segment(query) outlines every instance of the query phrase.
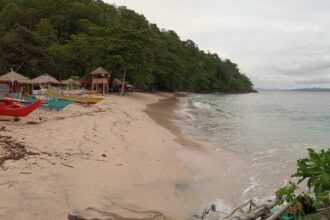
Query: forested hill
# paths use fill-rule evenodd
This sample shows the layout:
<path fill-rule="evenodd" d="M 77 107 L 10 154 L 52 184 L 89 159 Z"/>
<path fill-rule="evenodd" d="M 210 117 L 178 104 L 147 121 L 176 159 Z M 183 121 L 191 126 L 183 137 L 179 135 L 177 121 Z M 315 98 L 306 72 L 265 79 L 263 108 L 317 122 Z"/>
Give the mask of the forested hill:
<path fill-rule="evenodd" d="M 126 68 L 128 80 L 137 87 L 146 90 L 154 89 L 172 91 L 189 91 L 202 92 L 215 91 L 238 92 L 252 92 L 252 84 L 248 78 L 240 72 L 236 64 L 227 59 L 220 59 L 217 54 L 209 53 L 199 49 L 192 40 L 182 41 L 174 31 L 160 29 L 154 24 L 149 23 L 144 16 L 124 7 L 118 7 L 105 3 L 100 0 L 0 0 L 0 74 L 7 73 L 11 67 L 30 77 L 34 77 L 47 72 L 58 78 L 64 79 L 73 76 L 82 76 L 87 74 L 95 67 L 102 66 L 113 73 L 112 78 L 121 76 Z"/>

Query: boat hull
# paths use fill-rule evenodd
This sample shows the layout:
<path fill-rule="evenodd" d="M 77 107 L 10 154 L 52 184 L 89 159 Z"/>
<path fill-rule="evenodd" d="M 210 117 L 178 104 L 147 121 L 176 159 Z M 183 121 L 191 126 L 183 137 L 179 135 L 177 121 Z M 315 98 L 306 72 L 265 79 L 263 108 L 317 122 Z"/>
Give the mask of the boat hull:
<path fill-rule="evenodd" d="M 44 102 L 44 100 L 38 100 L 38 101 L 33 103 L 26 106 L 19 105 L 18 103 L 11 101 L 7 101 L 0 103 L 0 116 L 22 117 L 26 117 L 31 113 L 41 106 Z"/>

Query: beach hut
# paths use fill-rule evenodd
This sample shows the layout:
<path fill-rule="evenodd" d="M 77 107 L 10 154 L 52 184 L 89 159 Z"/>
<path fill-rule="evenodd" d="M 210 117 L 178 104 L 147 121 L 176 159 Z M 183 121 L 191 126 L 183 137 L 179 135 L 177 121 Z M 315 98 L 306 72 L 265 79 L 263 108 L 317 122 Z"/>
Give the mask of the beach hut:
<path fill-rule="evenodd" d="M 0 77 L 0 83 L 10 85 L 11 89 L 11 92 L 20 92 L 20 86 L 27 86 L 27 93 L 28 91 L 29 93 L 32 82 L 29 78 L 22 75 L 16 72 L 12 69 L 7 73 L 1 76 Z"/>
<path fill-rule="evenodd" d="M 46 86 L 55 85 L 53 84 L 58 85 L 61 83 L 57 80 L 57 79 L 51 76 L 47 73 L 44 74 L 39 76 L 32 80 L 33 85 L 34 84 L 37 84 Z"/>
<path fill-rule="evenodd" d="M 93 70 L 90 74 L 92 77 L 92 93 L 94 90 L 95 89 L 97 93 L 98 91 L 99 93 L 102 88 L 102 93 L 104 96 L 107 92 L 108 94 L 109 86 L 109 79 L 111 74 L 101 67 L 96 68 L 98 69 Z"/>

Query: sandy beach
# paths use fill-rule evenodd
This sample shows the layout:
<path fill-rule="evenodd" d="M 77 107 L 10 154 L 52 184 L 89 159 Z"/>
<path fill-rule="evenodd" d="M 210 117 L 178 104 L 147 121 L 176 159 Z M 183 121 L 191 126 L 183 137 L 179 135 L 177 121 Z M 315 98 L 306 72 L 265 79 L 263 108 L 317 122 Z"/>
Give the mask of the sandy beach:
<path fill-rule="evenodd" d="M 12 140 L 24 145 L 29 153 L 22 160 L 7 160 L 0 170 L 0 219 L 67 219 L 69 213 L 90 208 L 100 211 L 115 213 L 123 219 L 134 216 L 140 219 L 188 219 L 205 202 L 212 198 L 220 198 L 213 193 L 209 183 L 214 182 L 214 190 L 221 187 L 218 181 L 207 180 L 213 173 L 212 164 L 205 161 L 212 161 L 212 154 L 208 152 L 201 145 L 184 138 L 166 118 L 170 117 L 173 106 L 173 94 L 163 93 L 155 94 L 128 94 L 122 98 L 117 95 L 106 96 L 105 100 L 94 106 L 86 107 L 72 104 L 61 112 L 38 110 L 29 117 L 16 122 L 10 121 L 0 121 L 1 135 L 12 137 Z M 222 165 L 217 167 L 216 172 L 222 178 L 227 168 L 226 154 L 221 161 L 217 156 L 217 163 Z"/>

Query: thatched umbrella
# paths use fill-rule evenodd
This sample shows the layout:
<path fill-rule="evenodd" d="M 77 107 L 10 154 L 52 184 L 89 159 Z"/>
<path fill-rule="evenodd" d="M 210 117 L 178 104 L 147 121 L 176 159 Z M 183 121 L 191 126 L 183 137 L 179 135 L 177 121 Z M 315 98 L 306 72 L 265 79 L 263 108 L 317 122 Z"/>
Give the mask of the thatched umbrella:
<path fill-rule="evenodd" d="M 62 84 L 67 86 L 68 87 L 72 90 L 73 87 L 76 86 L 80 86 L 81 84 L 81 83 L 75 80 L 70 78 L 70 79 L 65 80 L 61 81 Z"/>
<path fill-rule="evenodd" d="M 11 71 L 1 76 L 0 77 L 0 83 L 4 83 L 12 86 L 11 87 L 12 92 L 16 92 L 19 91 L 19 86 L 20 84 L 24 84 L 28 85 L 33 83 L 32 82 L 29 78 L 22 75 L 16 72 L 11 69 Z M 28 89 L 29 91 L 29 86 Z"/>
<path fill-rule="evenodd" d="M 70 78 L 71 79 L 64 80 L 61 82 L 62 84 L 67 85 L 80 85 L 81 83 L 75 80 Z"/>
<path fill-rule="evenodd" d="M 31 80 L 29 78 L 22 75 L 16 72 L 11 69 L 11 71 L 1 76 L 0 77 L 0 82 L 5 83 L 12 83 L 16 82 L 20 84 L 31 84 Z"/>
<path fill-rule="evenodd" d="M 46 73 L 42 75 L 38 77 L 37 77 L 31 81 L 35 84 L 60 84 L 60 82 L 55 78 Z"/>

